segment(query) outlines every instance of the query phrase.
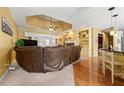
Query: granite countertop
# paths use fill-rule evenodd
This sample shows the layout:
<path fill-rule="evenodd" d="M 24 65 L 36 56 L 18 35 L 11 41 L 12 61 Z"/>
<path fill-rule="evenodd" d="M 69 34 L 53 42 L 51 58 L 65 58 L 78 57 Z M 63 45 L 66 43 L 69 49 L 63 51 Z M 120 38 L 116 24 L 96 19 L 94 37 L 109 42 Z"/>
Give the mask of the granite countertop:
<path fill-rule="evenodd" d="M 124 51 L 120 51 L 114 50 L 102 49 L 100 50 L 103 50 L 111 52 L 122 53 L 124 54 Z"/>

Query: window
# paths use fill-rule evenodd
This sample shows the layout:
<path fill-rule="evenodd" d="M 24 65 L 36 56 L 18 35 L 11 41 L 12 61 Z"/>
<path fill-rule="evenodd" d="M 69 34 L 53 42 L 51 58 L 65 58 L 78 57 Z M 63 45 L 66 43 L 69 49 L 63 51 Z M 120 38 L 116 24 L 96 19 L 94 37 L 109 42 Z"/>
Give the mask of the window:
<path fill-rule="evenodd" d="M 46 42 L 46 46 L 50 46 L 50 42 L 49 39 L 44 40 L 46 41 L 45 44 Z"/>
<path fill-rule="evenodd" d="M 28 36 L 32 37 L 33 40 L 37 40 L 38 42 L 38 46 L 44 46 L 42 47 L 49 46 L 56 46 L 56 42 L 55 41 L 56 37 L 53 35 L 39 34 L 29 32 L 25 32 L 25 36 L 26 36 L 30 37 Z"/>

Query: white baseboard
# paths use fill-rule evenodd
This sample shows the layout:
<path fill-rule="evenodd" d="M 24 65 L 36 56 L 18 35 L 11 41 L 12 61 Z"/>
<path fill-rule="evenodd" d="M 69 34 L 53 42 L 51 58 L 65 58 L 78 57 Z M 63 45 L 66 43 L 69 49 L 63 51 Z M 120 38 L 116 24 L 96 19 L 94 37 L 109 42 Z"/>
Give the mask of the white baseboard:
<path fill-rule="evenodd" d="M 5 72 L 0 78 L 0 82 L 6 77 L 9 72 L 9 67 Z"/>
<path fill-rule="evenodd" d="M 12 64 L 16 62 L 16 60 L 13 60 L 12 63 L 5 72 L 0 78 L 0 82 L 7 76 L 9 72 L 9 68 L 10 68 Z"/>

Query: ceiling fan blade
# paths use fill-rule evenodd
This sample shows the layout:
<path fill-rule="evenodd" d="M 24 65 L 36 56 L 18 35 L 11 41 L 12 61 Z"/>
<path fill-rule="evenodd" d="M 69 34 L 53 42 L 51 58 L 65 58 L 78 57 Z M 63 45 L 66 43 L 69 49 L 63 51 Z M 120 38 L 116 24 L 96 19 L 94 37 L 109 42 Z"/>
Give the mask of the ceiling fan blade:
<path fill-rule="evenodd" d="M 56 28 L 60 28 L 58 27 L 53 27 Z"/>

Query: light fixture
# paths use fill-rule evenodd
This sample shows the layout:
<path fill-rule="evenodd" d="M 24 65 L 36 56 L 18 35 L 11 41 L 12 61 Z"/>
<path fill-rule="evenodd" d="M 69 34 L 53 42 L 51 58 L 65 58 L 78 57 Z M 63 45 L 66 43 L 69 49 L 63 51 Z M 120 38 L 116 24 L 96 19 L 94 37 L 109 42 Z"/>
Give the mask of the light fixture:
<path fill-rule="evenodd" d="M 54 31 L 54 29 L 50 27 L 47 29 L 50 31 Z"/>
<path fill-rule="evenodd" d="M 110 31 L 110 35 L 113 36 L 114 35 L 114 31 Z"/>
<path fill-rule="evenodd" d="M 115 28 L 117 25 L 117 18 L 118 14 L 114 14 L 116 15 L 111 16 L 115 18 Z"/>
<path fill-rule="evenodd" d="M 117 37 L 117 18 L 118 14 L 114 14 L 116 15 L 111 16 L 115 18 L 115 35 L 113 36 Z"/>
<path fill-rule="evenodd" d="M 112 17 L 115 17 L 115 27 L 116 25 L 116 18 L 118 15 L 119 14 L 113 15 L 113 11 L 115 8 L 116 7 L 111 7 L 107 10 L 110 11 L 111 11 L 111 28 L 113 26 Z M 115 31 L 114 33 L 113 29 L 111 32 L 110 30 L 110 36 L 116 36 L 117 35 Z"/>
<path fill-rule="evenodd" d="M 50 23 L 50 24 L 48 28 L 49 31 L 55 31 L 55 30 L 59 28 L 56 26 L 54 28 L 53 23 L 53 19 L 52 21 L 53 18 L 51 16 Z"/>
<path fill-rule="evenodd" d="M 116 7 L 111 7 L 107 10 L 110 11 L 111 11 L 111 27 L 113 25 L 112 21 L 113 11 L 115 8 Z"/>
<path fill-rule="evenodd" d="M 51 16 L 51 20 L 48 30 L 50 31 L 54 31 L 55 29 L 54 30 L 52 22 L 52 18 Z"/>

